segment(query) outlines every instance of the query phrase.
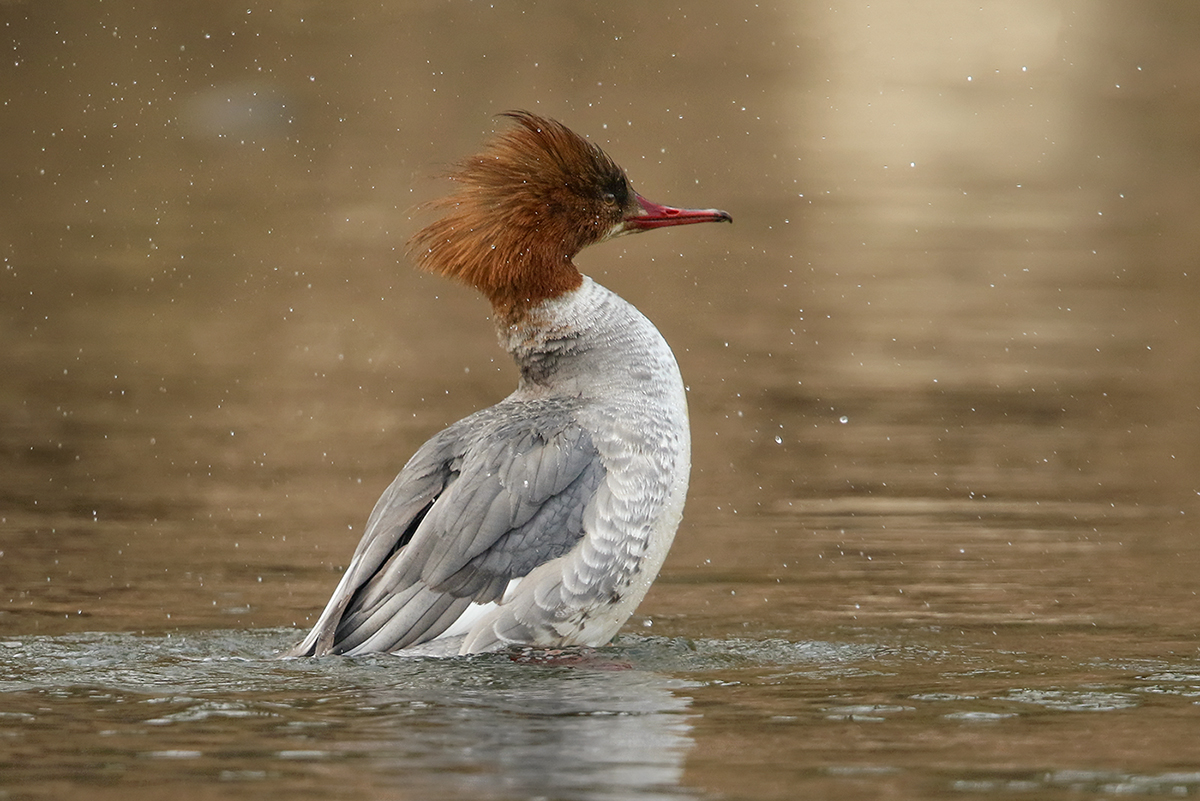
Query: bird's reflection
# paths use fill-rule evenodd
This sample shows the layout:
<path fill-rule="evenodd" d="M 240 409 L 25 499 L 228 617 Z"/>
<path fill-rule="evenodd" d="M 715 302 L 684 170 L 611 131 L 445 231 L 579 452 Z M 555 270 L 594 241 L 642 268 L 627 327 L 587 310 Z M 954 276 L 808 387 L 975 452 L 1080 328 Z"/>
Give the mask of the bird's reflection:
<path fill-rule="evenodd" d="M 656 798 L 689 795 L 680 785 L 685 757 L 693 745 L 690 682 L 643 670 L 582 667 L 523 666 L 460 682 L 444 675 L 432 684 L 409 683 L 404 687 L 370 693 L 369 701 L 377 712 L 386 710 L 373 728 L 379 740 L 367 746 L 375 758 L 375 768 L 417 778 L 427 790 L 486 797 Z M 428 672 L 458 672 L 444 661 L 428 662 Z"/>

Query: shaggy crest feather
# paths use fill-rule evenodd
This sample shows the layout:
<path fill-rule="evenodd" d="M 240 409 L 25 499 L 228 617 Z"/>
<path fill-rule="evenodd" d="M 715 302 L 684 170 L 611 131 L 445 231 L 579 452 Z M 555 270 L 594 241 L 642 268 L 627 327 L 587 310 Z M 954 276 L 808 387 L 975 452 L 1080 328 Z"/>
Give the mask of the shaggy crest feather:
<path fill-rule="evenodd" d="M 428 204 L 444 214 L 414 235 L 409 242 L 411 256 L 422 269 L 461 281 L 485 293 L 500 316 L 511 319 L 540 302 L 579 287 L 583 279 L 571 260 L 581 249 L 605 238 L 637 202 L 624 172 L 603 150 L 559 123 L 521 110 L 503 113 L 518 124 L 497 136 L 478 154 L 462 161 L 448 178 L 457 185 L 455 193 Z"/>

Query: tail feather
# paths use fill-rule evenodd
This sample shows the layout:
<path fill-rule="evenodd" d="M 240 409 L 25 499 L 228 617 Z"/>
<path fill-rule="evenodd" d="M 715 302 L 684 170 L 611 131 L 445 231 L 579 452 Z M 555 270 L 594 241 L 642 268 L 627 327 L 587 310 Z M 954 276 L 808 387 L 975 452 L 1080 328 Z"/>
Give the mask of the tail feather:
<path fill-rule="evenodd" d="M 435 592 L 420 586 L 414 586 L 379 607 L 369 616 L 343 635 L 341 627 L 334 650 L 339 653 L 352 654 L 396 651 L 411 645 L 434 639 L 448 628 L 472 602 L 470 598 L 459 598 Z M 352 619 L 347 618 L 344 625 Z"/>

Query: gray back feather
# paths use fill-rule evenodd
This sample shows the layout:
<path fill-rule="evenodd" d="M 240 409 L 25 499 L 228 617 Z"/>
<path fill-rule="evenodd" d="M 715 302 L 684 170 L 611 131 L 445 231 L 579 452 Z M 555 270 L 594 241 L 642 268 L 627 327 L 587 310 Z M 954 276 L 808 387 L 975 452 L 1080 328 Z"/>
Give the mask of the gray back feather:
<path fill-rule="evenodd" d="M 471 602 L 498 601 L 511 579 L 524 577 L 537 566 L 568 552 L 583 536 L 584 507 L 606 474 L 591 436 L 575 420 L 576 401 L 565 399 L 516 400 L 511 398 L 448 427 L 421 447 L 377 502 L 349 567 L 315 628 L 292 654 L 303 655 L 360 650 L 394 650 L 429 640 L 444 632 Z"/>

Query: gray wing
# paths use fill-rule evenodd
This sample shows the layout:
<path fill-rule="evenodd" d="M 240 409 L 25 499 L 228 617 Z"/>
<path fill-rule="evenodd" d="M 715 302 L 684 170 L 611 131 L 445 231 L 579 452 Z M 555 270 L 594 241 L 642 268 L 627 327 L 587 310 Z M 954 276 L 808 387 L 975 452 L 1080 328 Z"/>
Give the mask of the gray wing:
<path fill-rule="evenodd" d="M 446 630 L 471 604 L 499 600 L 510 580 L 526 575 L 535 567 L 568 552 L 583 535 L 583 511 L 605 474 L 590 436 L 575 420 L 570 403 L 561 401 L 505 402 L 454 424 L 421 447 L 376 504 L 351 563 L 316 625 L 290 655 L 318 655 L 326 653 L 393 651 L 433 639 Z"/>

